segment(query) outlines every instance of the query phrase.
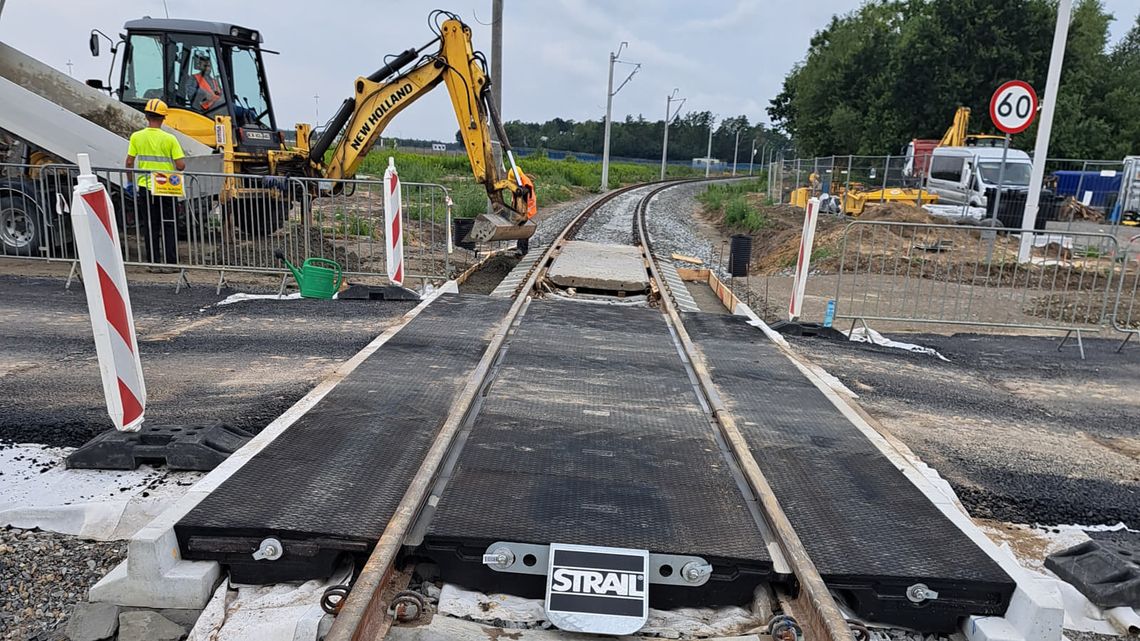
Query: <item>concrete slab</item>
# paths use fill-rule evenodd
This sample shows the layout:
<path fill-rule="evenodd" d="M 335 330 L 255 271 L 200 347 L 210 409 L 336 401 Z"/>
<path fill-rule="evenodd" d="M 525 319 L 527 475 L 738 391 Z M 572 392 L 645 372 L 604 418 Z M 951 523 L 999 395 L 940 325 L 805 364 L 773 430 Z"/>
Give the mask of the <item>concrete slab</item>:
<path fill-rule="evenodd" d="M 635 246 L 604 244 L 582 241 L 569 241 L 548 271 L 548 278 L 557 285 L 564 287 L 621 292 L 643 292 L 649 288 L 649 278 L 639 249 Z"/>

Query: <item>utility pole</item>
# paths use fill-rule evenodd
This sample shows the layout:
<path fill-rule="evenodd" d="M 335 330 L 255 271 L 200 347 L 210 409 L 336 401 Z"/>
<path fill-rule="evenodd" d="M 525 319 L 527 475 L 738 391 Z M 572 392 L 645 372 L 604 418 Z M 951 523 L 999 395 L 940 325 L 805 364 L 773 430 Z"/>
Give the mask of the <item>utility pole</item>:
<path fill-rule="evenodd" d="M 715 121 L 715 117 L 710 118 L 709 128 L 708 143 L 705 160 L 706 168 L 705 177 L 708 178 L 710 174 L 711 166 L 711 149 L 713 133 L 713 125 Z"/>
<path fill-rule="evenodd" d="M 65 64 L 66 67 L 67 65 L 69 76 L 73 78 L 73 64 L 71 60 L 69 59 Z"/>
<path fill-rule="evenodd" d="M 669 128 L 672 121 L 678 114 L 683 105 L 685 98 L 680 98 L 678 107 L 676 112 L 671 112 L 671 102 L 675 99 L 678 89 L 674 88 L 673 92 L 667 97 L 667 105 L 664 126 L 663 146 L 660 179 L 664 181 L 666 173 Z"/>
<path fill-rule="evenodd" d="M 754 139 L 751 146 L 751 151 L 749 167 L 749 176 L 753 175 L 754 160 L 757 152 L 756 145 L 756 140 Z M 762 162 L 763 160 L 763 154 L 762 156 Z"/>
<path fill-rule="evenodd" d="M 492 95 L 496 109 L 502 118 L 503 113 L 502 92 L 502 34 L 503 0 L 492 0 L 492 36 L 491 55 Z M 497 138 L 497 132 L 492 131 L 493 135 Z"/>
<path fill-rule="evenodd" d="M 609 59 L 606 110 L 604 129 L 603 152 L 601 183 L 601 191 L 608 191 L 609 154 L 612 113 L 612 99 L 632 78 L 640 68 L 640 63 L 626 63 L 636 65 L 629 75 L 615 91 L 613 87 L 613 78 L 614 64 L 618 62 L 623 49 L 628 46 L 628 42 L 622 40 L 616 53 L 611 52 Z"/>
<path fill-rule="evenodd" d="M 737 126 L 734 147 L 734 159 L 732 172 L 732 176 L 736 176 L 737 170 L 737 163 L 739 142 L 740 128 L 741 127 Z"/>
<path fill-rule="evenodd" d="M 313 97 L 315 106 L 315 113 L 314 126 L 320 126 L 319 111 L 319 93 L 315 93 Z"/>
<path fill-rule="evenodd" d="M 1034 151 L 1030 182 L 1022 222 L 1022 230 L 1018 258 L 1020 262 L 1027 262 L 1030 256 L 1039 204 L 1051 132 L 1052 123 L 1056 107 L 1058 90 L 1071 14 L 1072 0 L 1059 0 L 1057 10 L 1057 18 L 1041 111 Z"/>

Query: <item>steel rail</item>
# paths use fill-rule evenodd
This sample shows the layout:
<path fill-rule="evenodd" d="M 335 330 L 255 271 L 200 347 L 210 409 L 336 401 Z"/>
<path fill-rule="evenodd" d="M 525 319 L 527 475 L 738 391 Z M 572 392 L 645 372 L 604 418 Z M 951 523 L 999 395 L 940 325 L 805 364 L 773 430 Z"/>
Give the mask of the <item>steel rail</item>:
<path fill-rule="evenodd" d="M 567 224 L 535 264 L 504 318 L 498 324 L 490 342 L 464 387 L 451 405 L 448 415 L 373 550 L 340 608 L 326 641 L 371 641 L 384 638 L 393 621 L 388 614 L 387 587 L 395 575 L 395 562 L 405 539 L 428 497 L 455 438 L 485 383 L 513 325 L 520 315 L 538 279 L 566 242 L 594 212 L 615 198 L 647 184 L 637 184 L 614 190 L 591 203 Z"/>
<path fill-rule="evenodd" d="M 791 602 L 795 610 L 792 614 L 804 628 L 805 638 L 814 641 L 853 641 L 853 633 L 775 495 L 739 428 L 734 416 L 728 411 L 714 383 L 707 363 L 687 332 L 678 312 L 667 283 L 660 275 L 646 226 L 646 216 L 651 199 L 670 185 L 666 185 L 653 190 L 639 201 L 633 217 L 641 249 L 652 276 L 662 290 L 661 303 L 664 314 L 673 328 L 692 365 L 695 374 L 723 436 L 758 501 L 767 524 L 777 538 L 776 542 L 792 570 L 798 584 L 798 590 Z"/>

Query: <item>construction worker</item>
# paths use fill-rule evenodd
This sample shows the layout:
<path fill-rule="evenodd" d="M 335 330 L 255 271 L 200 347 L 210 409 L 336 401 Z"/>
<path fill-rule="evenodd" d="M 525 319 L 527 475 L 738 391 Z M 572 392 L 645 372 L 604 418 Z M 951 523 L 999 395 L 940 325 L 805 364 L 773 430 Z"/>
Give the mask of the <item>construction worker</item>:
<path fill-rule="evenodd" d="M 125 165 L 129 170 L 137 167 L 136 180 L 138 191 L 135 202 L 137 216 L 143 234 L 147 241 L 147 263 L 177 264 L 177 246 L 176 221 L 178 200 L 170 196 L 157 196 L 152 193 L 152 171 L 181 171 L 185 170 L 184 152 L 175 136 L 161 129 L 168 110 L 167 105 L 160 99 L 151 99 L 145 104 L 144 113 L 148 123 L 146 128 L 135 132 L 131 135 Z"/>
<path fill-rule="evenodd" d="M 196 72 L 192 77 L 193 82 L 190 103 L 193 108 L 200 110 L 204 113 L 215 107 L 220 106 L 223 101 L 223 96 L 217 76 L 212 73 L 212 64 L 208 55 L 199 52 L 194 58 L 194 64 Z"/>

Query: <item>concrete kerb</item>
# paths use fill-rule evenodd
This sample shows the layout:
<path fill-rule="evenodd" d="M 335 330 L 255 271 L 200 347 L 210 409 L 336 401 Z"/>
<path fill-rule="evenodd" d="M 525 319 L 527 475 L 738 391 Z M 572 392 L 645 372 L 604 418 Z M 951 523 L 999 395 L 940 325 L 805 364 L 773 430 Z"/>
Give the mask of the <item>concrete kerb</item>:
<path fill-rule="evenodd" d="M 843 385 L 837 378 L 799 356 L 783 336 L 773 330 L 743 302 L 738 302 L 732 313 L 746 317 L 780 348 L 785 355 L 830 401 L 857 428 L 954 524 L 1005 571 L 1017 584 L 1009 607 L 1003 617 L 969 617 L 963 624 L 962 631 L 969 641 L 1061 641 L 1063 633 L 1064 610 L 1060 591 L 1053 580 L 1035 575 L 1023 568 L 1011 554 L 1001 549 L 973 523 L 949 485 L 919 459 L 906 445 L 895 439 L 872 417 L 851 401 L 858 396 Z"/>
<path fill-rule="evenodd" d="M 195 506 L 327 395 L 343 379 L 444 293 L 459 293 L 455 281 L 448 281 L 406 314 L 398 324 L 388 328 L 319 384 L 219 466 L 202 478 L 175 503 L 139 531 L 129 541 L 127 558 L 89 590 L 89 600 L 126 606 L 154 608 L 200 609 L 205 606 L 222 577 L 220 565 L 215 562 L 189 561 L 182 559 L 173 527 Z"/>

